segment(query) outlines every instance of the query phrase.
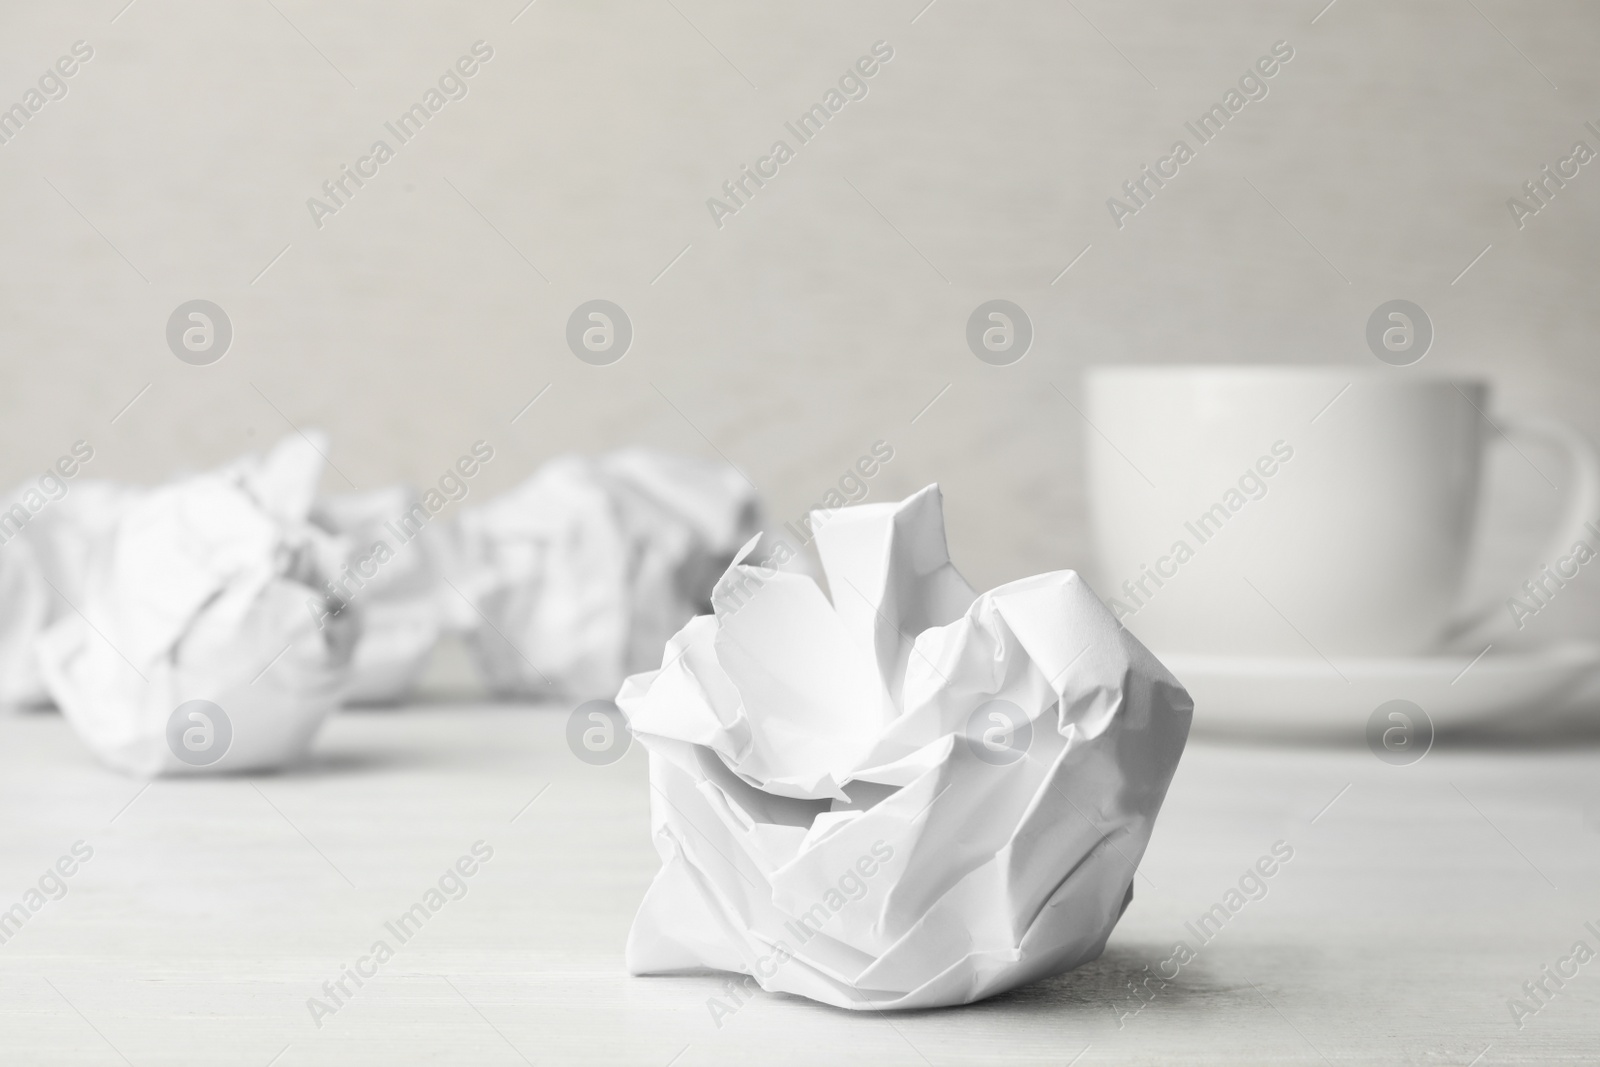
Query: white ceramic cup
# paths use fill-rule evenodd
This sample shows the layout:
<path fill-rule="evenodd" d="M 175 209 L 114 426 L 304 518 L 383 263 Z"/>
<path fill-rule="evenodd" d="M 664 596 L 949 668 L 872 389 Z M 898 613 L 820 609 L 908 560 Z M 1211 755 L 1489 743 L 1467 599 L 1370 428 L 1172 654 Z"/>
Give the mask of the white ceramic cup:
<path fill-rule="evenodd" d="M 1492 411 L 1486 382 L 1364 368 L 1198 365 L 1094 367 L 1087 372 L 1087 466 L 1089 501 L 1100 566 L 1097 588 L 1130 630 L 1158 652 L 1277 656 L 1405 656 L 1435 651 L 1447 639 L 1483 630 L 1506 612 L 1504 598 L 1477 606 L 1462 605 L 1485 443 L 1542 440 L 1567 452 L 1566 501 L 1552 542 L 1528 573 L 1571 549 L 1600 508 L 1600 460 L 1582 436 L 1552 420 L 1512 420 Z"/>

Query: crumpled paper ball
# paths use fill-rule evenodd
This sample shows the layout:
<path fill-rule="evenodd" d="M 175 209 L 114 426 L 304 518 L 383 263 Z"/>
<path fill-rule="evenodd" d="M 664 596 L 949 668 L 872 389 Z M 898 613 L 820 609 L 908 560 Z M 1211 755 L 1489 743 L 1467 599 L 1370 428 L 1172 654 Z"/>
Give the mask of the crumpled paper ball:
<path fill-rule="evenodd" d="M 323 584 L 348 553 L 348 546 L 307 522 L 326 447 L 296 434 L 267 453 L 141 493 L 122 511 L 101 544 L 91 551 L 71 613 L 50 627 L 39 641 L 38 658 L 47 689 L 82 741 L 107 765 L 139 776 L 172 772 L 261 770 L 280 767 L 303 757 L 320 725 L 340 701 L 359 624 L 356 612 L 330 612 Z"/>
<path fill-rule="evenodd" d="M 402 702 L 411 691 L 439 641 L 450 613 L 446 600 L 455 596 L 442 582 L 441 543 L 449 537 L 438 525 L 420 526 L 411 517 L 421 498 L 415 489 L 405 486 L 337 495 L 316 502 L 310 520 L 320 528 L 349 540 L 349 558 L 331 579 L 332 592 L 343 604 L 360 609 L 361 635 L 352 660 L 345 700 L 353 704 L 392 704 Z"/>
<path fill-rule="evenodd" d="M 924 1008 L 969 1003 L 1096 959 L 1131 897 L 1135 871 L 1186 740 L 1193 706 L 1186 692 L 1071 570 L 1037 575 L 976 595 L 948 560 L 939 491 L 932 486 L 902 502 L 844 508 L 819 519 L 816 541 L 832 601 L 807 577 L 735 563 L 718 585 L 716 615 L 692 619 L 667 645 L 660 669 L 628 678 L 616 700 L 649 755 L 652 832 L 663 866 L 648 890 L 627 940 L 626 963 L 634 975 L 720 970 L 748 974 L 762 987 L 850 1009 Z"/>
<path fill-rule="evenodd" d="M 26 481 L 0 501 L 0 533 L 5 539 L 0 548 L 0 704 L 41 705 L 50 702 L 36 658 L 38 640 L 49 626 L 73 613 L 71 604 L 80 601 L 90 560 L 105 542 L 122 511 L 143 491 L 136 487 L 102 480 L 57 480 L 62 496 L 45 501 L 37 510 L 15 511 L 25 494 L 36 491 L 37 482 Z"/>
<path fill-rule="evenodd" d="M 41 575 L 40 566 L 29 540 L 18 537 L 0 547 L 0 705 L 37 704 L 47 699 L 35 662 L 36 642 L 48 624 L 51 594 Z"/>
<path fill-rule="evenodd" d="M 629 449 L 593 457 L 567 456 L 551 460 L 514 490 L 460 513 L 449 579 L 459 593 L 453 625 L 463 631 L 487 687 L 499 697 L 588 699 L 612 696 L 625 675 L 653 663 L 666 639 L 696 613 L 710 611 L 709 591 L 740 545 L 759 529 L 760 515 L 754 489 L 728 465 L 644 449 Z"/>

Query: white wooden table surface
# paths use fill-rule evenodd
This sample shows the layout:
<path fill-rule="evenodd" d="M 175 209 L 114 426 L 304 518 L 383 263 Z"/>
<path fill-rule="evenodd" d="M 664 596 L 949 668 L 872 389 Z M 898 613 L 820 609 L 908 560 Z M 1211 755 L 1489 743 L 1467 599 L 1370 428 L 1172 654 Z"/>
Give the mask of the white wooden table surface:
<path fill-rule="evenodd" d="M 311 767 L 256 779 L 159 781 L 147 787 L 97 767 L 56 714 L 0 715 L 0 908 L 10 907 L 80 840 L 93 854 L 0 950 L 0 1064 L 204 1065 L 625 1063 L 651 1065 L 850 1062 L 869 1064 L 1336 1063 L 1492 1064 L 1600 1061 L 1600 959 L 1585 965 L 1518 1028 L 1507 1003 L 1582 940 L 1599 951 L 1600 841 L 1600 749 L 1435 750 L 1413 767 L 1390 767 L 1367 753 L 1190 742 L 1125 914 L 1103 959 L 1076 972 L 967 1009 L 859 1015 L 762 994 L 716 1024 L 707 1003 L 722 987 L 717 978 L 635 979 L 622 970 L 623 937 L 657 861 L 647 839 L 645 757 L 637 746 L 614 766 L 588 767 L 567 751 L 559 709 L 433 705 L 337 716 L 320 738 Z M 480 840 L 494 853 L 440 910 L 317 1027 L 307 1002 L 386 934 L 386 928 Z M 1279 840 L 1295 854 L 1142 1011 L 1128 989 L 1207 911 Z"/>

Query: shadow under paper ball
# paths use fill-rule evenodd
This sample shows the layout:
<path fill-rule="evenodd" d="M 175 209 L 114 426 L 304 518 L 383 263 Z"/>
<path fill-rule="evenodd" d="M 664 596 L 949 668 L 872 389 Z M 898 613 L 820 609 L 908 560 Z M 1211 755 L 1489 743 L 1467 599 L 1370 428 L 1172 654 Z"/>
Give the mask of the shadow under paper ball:
<path fill-rule="evenodd" d="M 1010 1012 L 1027 1011 L 1066 1013 L 1096 1012 L 1113 1013 L 1138 1006 L 1133 989 L 1150 979 L 1157 965 L 1170 956 L 1170 946 L 1151 945 L 1146 948 L 1109 947 L 1099 958 L 1063 974 L 1032 983 L 959 1010 L 981 1010 L 989 1008 Z M 1182 967 L 1177 977 L 1163 983 L 1158 978 L 1149 982 L 1156 995 L 1147 1010 L 1163 1006 L 1185 1006 L 1233 993 L 1238 984 L 1221 981 L 1209 971 L 1203 958 L 1197 958 Z"/>

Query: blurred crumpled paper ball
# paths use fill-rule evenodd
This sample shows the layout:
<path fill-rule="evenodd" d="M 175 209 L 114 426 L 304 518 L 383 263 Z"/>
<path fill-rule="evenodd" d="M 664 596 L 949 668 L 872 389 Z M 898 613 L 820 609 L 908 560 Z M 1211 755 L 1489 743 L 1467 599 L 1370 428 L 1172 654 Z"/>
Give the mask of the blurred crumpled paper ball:
<path fill-rule="evenodd" d="M 30 518 L 18 523 L 16 506 L 36 483 L 25 482 L 0 499 L 0 608 L 0 705 L 44 705 L 51 701 L 34 655 L 38 640 L 51 625 L 74 614 L 73 604 L 82 602 L 88 565 L 124 510 L 143 492 L 139 488 L 106 481 L 91 480 L 74 483 Z"/>
<path fill-rule="evenodd" d="M 361 620 L 360 637 L 353 654 L 344 700 L 351 704 L 399 704 L 409 697 L 442 636 L 453 593 L 441 580 L 442 558 L 450 539 L 450 520 L 423 525 L 430 513 L 417 490 L 403 484 L 375 490 L 342 494 L 317 501 L 310 514 L 312 524 L 347 541 L 351 548 L 345 566 L 328 581 L 330 595 L 344 605 L 338 611 L 355 611 Z"/>
<path fill-rule="evenodd" d="M 455 627 L 464 632 L 487 687 L 499 697 L 609 699 L 627 674 L 655 663 L 664 642 L 695 613 L 710 610 L 706 595 L 742 543 L 760 529 L 760 509 L 753 487 L 727 465 L 635 447 L 593 457 L 572 455 L 552 459 L 519 486 L 460 515 L 449 570 L 458 593 Z"/>
<path fill-rule="evenodd" d="M 88 555 L 74 610 L 50 627 L 38 641 L 37 660 L 49 692 L 87 748 L 113 768 L 136 774 L 257 770 L 280 767 L 303 757 L 322 722 L 339 705 L 359 624 L 355 612 L 307 610 L 325 597 L 326 578 L 342 563 L 349 546 L 307 522 L 327 446 L 298 435 L 287 438 L 264 456 L 248 456 L 217 471 L 199 474 L 141 493 L 121 508 L 107 534 Z"/>
<path fill-rule="evenodd" d="M 1016 581 L 977 596 L 948 560 L 939 490 L 932 486 L 902 502 L 844 508 L 821 522 L 816 539 L 832 602 L 808 577 L 735 562 L 718 585 L 716 615 L 693 618 L 666 646 L 662 669 L 630 677 L 616 699 L 649 755 L 653 838 L 663 862 L 630 931 L 625 958 L 635 975 L 718 970 L 751 974 L 766 991 L 794 993 L 846 1009 L 920 1008 L 970 1003 L 1096 959 L 1131 898 L 1134 873 L 1186 741 L 1193 704 L 1181 685 L 1114 617 L 1073 571 L 1058 571 Z"/>

